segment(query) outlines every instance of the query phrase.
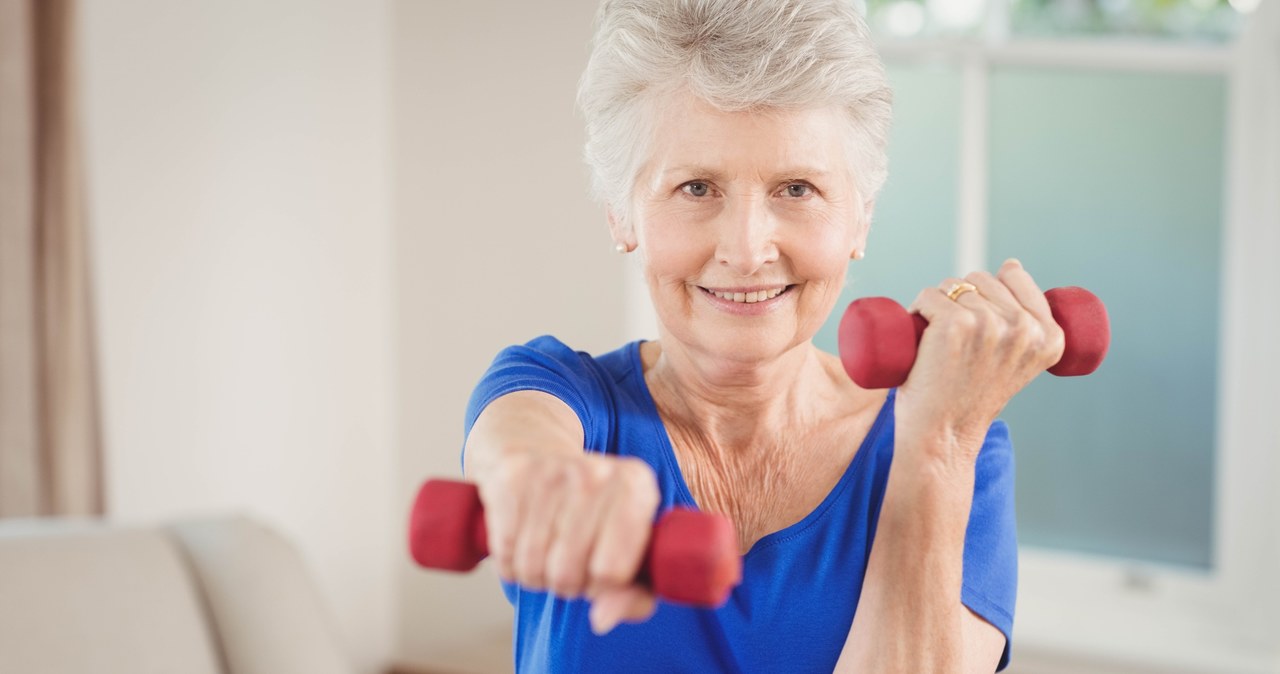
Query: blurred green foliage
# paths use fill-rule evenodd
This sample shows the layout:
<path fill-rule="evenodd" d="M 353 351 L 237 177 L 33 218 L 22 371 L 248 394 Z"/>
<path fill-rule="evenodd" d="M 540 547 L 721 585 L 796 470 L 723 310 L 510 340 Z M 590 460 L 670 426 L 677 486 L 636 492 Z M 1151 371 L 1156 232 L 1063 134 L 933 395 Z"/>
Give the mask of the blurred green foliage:
<path fill-rule="evenodd" d="M 988 3 L 1008 2 L 1008 34 L 1022 37 L 1124 37 L 1201 42 L 1228 42 L 1239 32 L 1242 15 L 1226 0 L 868 0 L 868 13 L 873 30 L 878 33 L 903 37 L 934 35 L 962 35 L 975 33 L 985 16 Z M 973 16 L 972 25 L 959 25 L 938 20 L 941 14 L 954 15 Z M 904 16 L 923 16 L 923 21 L 901 21 Z"/>

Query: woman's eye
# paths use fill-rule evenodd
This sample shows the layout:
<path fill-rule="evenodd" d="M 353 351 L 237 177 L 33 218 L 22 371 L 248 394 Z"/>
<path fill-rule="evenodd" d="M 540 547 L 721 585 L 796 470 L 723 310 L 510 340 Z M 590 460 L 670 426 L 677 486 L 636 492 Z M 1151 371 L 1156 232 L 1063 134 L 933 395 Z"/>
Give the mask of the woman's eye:
<path fill-rule="evenodd" d="M 786 192 L 787 196 L 798 198 L 804 197 L 809 195 L 811 189 L 809 185 L 802 183 L 791 183 L 786 188 Z"/>
<path fill-rule="evenodd" d="M 683 191 L 688 194 L 695 197 L 703 197 L 709 195 L 709 185 L 704 182 L 692 181 L 694 182 L 685 183 L 682 187 Z"/>

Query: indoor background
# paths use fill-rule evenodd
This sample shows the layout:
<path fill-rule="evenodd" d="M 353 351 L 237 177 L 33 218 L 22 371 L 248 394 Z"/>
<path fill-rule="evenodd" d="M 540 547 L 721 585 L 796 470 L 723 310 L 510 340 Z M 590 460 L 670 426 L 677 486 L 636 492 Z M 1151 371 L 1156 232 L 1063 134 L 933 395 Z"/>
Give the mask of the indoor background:
<path fill-rule="evenodd" d="M 500 348 L 550 332 L 581 351 L 602 352 L 656 333 L 633 262 L 614 253 L 601 208 L 589 199 L 573 93 L 587 53 L 596 0 L 519 1 L 352 0 L 81 0 L 74 19 L 90 287 L 101 421 L 103 512 L 111 521 L 146 524 L 217 512 L 243 512 L 282 532 L 300 551 L 356 671 L 509 672 L 511 612 L 488 565 L 466 577 L 420 571 L 406 557 L 404 534 L 409 503 L 422 478 L 458 475 L 464 406 L 471 388 Z M 1103 298 L 1112 313 L 1113 349 L 1099 373 L 1079 380 L 1039 379 L 1006 410 L 1018 456 L 1018 512 L 1022 570 L 1012 672 L 1280 672 L 1280 434 L 1273 423 L 1280 410 L 1280 271 L 1280 10 L 1269 0 L 874 0 L 867 7 L 896 95 L 889 178 L 877 208 L 865 261 L 852 265 L 845 299 L 886 294 L 903 302 L 949 275 L 1019 257 L 1044 287 L 1083 284 Z M 834 350 L 834 319 L 816 340 Z"/>

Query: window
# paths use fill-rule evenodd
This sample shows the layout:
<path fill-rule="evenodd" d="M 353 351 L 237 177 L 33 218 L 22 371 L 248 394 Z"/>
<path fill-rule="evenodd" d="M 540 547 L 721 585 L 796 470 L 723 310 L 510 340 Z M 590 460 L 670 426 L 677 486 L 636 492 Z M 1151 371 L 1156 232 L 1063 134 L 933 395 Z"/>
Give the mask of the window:
<path fill-rule="evenodd" d="M 1272 417 L 1280 391 L 1270 338 L 1254 333 L 1280 325 L 1273 280 L 1274 253 L 1250 242 L 1276 239 L 1230 213 L 1232 150 L 1267 120 L 1232 107 L 1243 59 L 1232 46 L 1259 0 L 931 0 L 868 0 L 868 10 L 896 95 L 888 182 L 880 196 L 865 259 L 851 265 L 845 297 L 814 342 L 834 353 L 841 308 L 857 297 L 885 295 L 907 304 L 920 288 L 962 271 L 993 267 L 1008 255 L 1021 258 L 1044 286 L 1085 285 L 1107 302 L 1113 322 L 1112 352 L 1100 372 L 1082 379 L 1039 378 L 1006 409 L 1017 451 L 1021 557 L 1018 644 L 1101 655 L 1163 667 L 1212 671 L 1269 671 L 1276 658 L 1274 635 L 1280 627 L 1280 582 L 1273 580 L 1280 549 L 1280 497 L 1274 493 L 1280 468 Z M 632 285 L 631 333 L 653 334 L 644 286 Z"/>

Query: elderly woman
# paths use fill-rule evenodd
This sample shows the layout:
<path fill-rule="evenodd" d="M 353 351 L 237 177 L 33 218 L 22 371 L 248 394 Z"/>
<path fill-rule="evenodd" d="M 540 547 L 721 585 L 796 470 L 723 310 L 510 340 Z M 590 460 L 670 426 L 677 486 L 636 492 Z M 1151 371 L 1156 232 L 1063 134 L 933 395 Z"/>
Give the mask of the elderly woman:
<path fill-rule="evenodd" d="M 994 419 L 1011 396 L 1060 356 L 1064 340 L 1037 285 L 1017 261 L 964 277 L 977 291 L 947 293 L 957 278 L 921 291 L 911 307 L 929 320 L 911 376 L 898 390 L 863 390 L 849 380 L 837 358 L 814 348 L 812 338 L 839 298 L 850 261 L 863 257 L 876 193 L 884 181 L 891 94 L 863 22 L 848 0 L 605 0 L 579 98 L 588 129 L 587 155 L 618 252 L 640 254 L 661 337 L 593 357 L 546 336 L 502 351 L 480 383 L 468 409 L 464 465 L 486 504 L 491 550 L 516 613 L 515 655 L 519 671 L 662 672 L 992 672 L 1007 663 L 1016 585 L 1012 450 L 1005 424 Z M 742 582 L 719 610 L 660 603 L 635 580 L 656 514 L 674 504 L 725 514 L 735 524 L 744 565 Z"/>

